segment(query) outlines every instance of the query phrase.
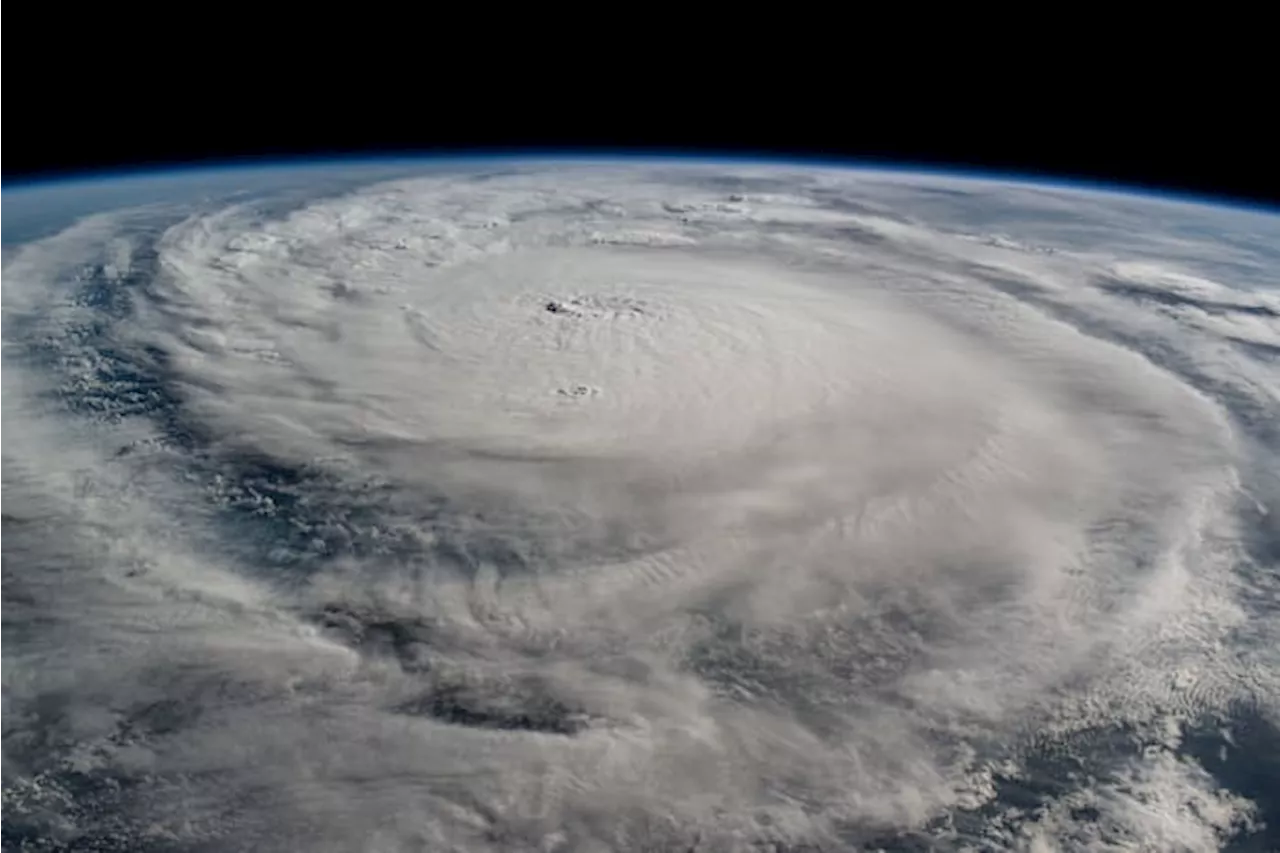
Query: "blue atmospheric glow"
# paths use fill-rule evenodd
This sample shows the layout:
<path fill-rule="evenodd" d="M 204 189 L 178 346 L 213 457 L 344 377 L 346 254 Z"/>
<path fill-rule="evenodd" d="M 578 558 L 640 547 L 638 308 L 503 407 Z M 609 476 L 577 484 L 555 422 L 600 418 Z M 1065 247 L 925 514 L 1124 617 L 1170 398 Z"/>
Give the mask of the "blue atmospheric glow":
<path fill-rule="evenodd" d="M 3 181 L 3 189 L 10 193 L 66 186 L 83 187 L 137 180 L 209 179 L 232 174 L 296 175 L 336 169 L 411 171 L 427 168 L 450 168 L 507 163 L 536 164 L 610 162 L 672 162 L 694 164 L 749 164 L 837 169 L 943 177 L 954 180 L 993 182 L 1063 190 L 1156 199 L 1176 203 L 1253 211 L 1280 215 L 1280 206 L 1229 196 L 1164 188 L 1156 186 L 1064 176 L 1049 172 L 992 169 L 964 164 L 952 166 L 906 160 L 890 161 L 874 158 L 765 153 L 629 149 L 535 150 L 511 148 L 486 148 L 478 150 L 334 154 L 292 157 L 248 157 L 183 165 L 143 165 Z"/>

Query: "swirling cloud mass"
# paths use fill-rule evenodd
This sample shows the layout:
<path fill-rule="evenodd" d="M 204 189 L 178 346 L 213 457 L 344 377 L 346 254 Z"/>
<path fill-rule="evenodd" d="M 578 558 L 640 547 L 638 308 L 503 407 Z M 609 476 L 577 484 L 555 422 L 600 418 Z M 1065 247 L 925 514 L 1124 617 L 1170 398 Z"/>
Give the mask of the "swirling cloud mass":
<path fill-rule="evenodd" d="M 4 278 L 4 837 L 16 849 L 137 850 L 1209 850 L 1273 840 L 1280 723 L 1280 487 L 1280 218 L 1261 213 L 1000 182 L 762 165 L 508 163 L 443 169 L 303 199 L 254 197 L 109 210 L 6 254 Z"/>

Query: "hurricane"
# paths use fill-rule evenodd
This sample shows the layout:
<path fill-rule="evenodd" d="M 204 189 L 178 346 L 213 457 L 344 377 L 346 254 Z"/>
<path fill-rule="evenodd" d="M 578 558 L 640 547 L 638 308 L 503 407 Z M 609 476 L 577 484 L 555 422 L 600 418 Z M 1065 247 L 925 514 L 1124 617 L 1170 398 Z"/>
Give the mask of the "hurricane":
<path fill-rule="evenodd" d="M 232 171 L 209 189 L 92 210 L 5 245 L 3 268 L 3 830 L 5 849 L 124 851 L 1147 851 L 1264 850 L 1280 842 L 1280 220 L 1274 212 L 1023 180 L 784 163 L 513 160 L 415 165 L 391 174 L 268 191 Z M 21 203 L 6 195 L 5 224 L 12 234 Z"/>

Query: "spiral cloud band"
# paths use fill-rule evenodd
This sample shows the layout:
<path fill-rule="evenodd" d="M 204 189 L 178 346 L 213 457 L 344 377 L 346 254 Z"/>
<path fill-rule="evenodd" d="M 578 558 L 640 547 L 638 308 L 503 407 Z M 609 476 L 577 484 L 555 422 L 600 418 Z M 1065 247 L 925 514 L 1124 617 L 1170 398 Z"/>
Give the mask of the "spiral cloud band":
<path fill-rule="evenodd" d="M 1280 436 L 1280 219 L 1263 214 L 1072 190 L 936 177 L 747 165 L 535 163 L 432 171 L 301 199 L 246 197 L 108 211 L 5 254 L 4 471 L 5 821 L 10 840 L 98 850 L 1215 850 L 1272 832 L 1275 763 L 1248 765 L 1280 744 L 1280 586 L 1277 582 Z"/>

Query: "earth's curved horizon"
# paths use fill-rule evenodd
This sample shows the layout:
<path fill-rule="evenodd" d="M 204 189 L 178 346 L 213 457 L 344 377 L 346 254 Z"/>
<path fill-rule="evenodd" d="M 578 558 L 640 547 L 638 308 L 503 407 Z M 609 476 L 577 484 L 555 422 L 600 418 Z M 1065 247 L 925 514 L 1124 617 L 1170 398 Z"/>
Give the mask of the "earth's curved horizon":
<path fill-rule="evenodd" d="M 647 850 L 1264 851 L 1280 845 L 1280 215 L 1252 204 L 1012 176 L 767 159 L 509 154 L 220 166 L 4 186 L 3 433 L 4 848 L 16 850 Z"/>

